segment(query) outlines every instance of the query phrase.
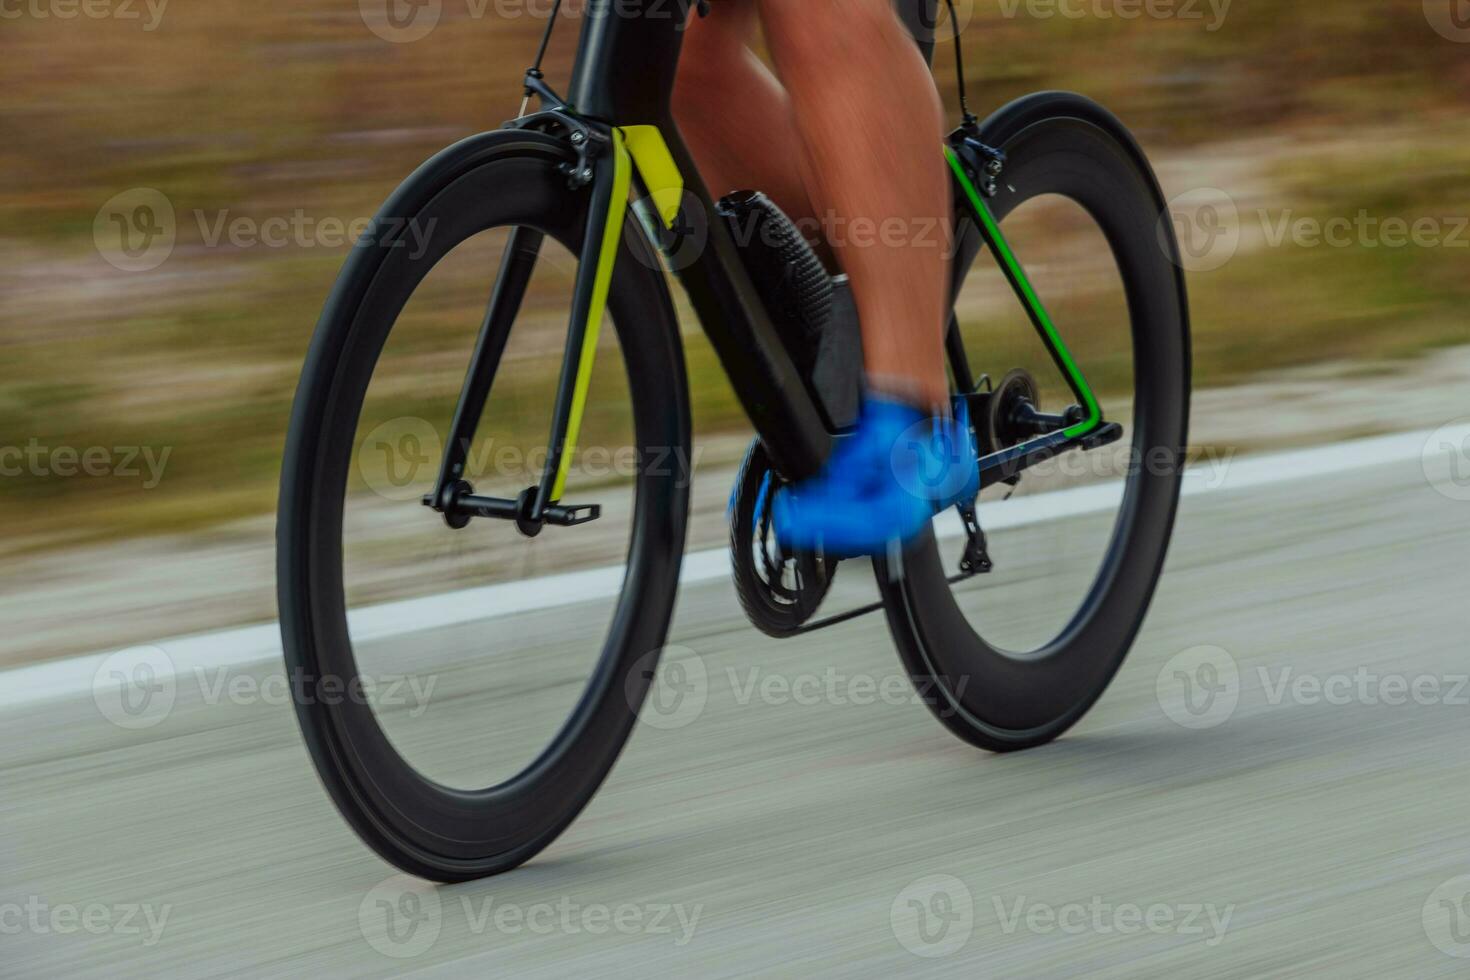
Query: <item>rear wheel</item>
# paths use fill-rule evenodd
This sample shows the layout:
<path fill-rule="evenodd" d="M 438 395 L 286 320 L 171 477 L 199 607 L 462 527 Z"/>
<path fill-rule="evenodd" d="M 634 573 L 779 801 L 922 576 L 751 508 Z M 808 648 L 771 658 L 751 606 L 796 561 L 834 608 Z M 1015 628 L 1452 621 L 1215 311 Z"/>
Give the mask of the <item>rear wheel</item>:
<path fill-rule="evenodd" d="M 875 562 L 892 633 L 906 666 L 941 721 L 963 739 L 994 752 L 1021 749 L 1051 741 L 1077 722 L 1098 699 L 1123 661 L 1143 622 L 1164 561 L 1175 515 L 1187 438 L 1190 362 L 1186 296 L 1171 232 L 1157 223 L 1165 205 L 1156 182 L 1140 151 L 1117 120 L 1094 103 L 1077 96 L 1051 92 L 1017 101 L 984 123 L 980 139 L 1006 153 L 1006 166 L 990 211 L 1001 222 L 1030 207 L 1038 211 L 1030 243 L 1006 233 L 1020 262 L 1038 275 L 1035 288 L 1047 306 L 1083 278 L 1082 262 L 1105 264 L 1113 298 L 1086 296 L 1072 319 L 1053 308 L 1053 318 L 1086 374 L 1095 366 L 1103 405 L 1131 438 L 1102 464 L 1105 453 L 1071 453 L 1055 462 L 1074 468 L 1068 497 L 1034 498 L 1024 509 L 981 499 L 979 524 L 1006 514 L 1006 525 L 1031 528 L 991 535 L 990 550 L 997 571 L 955 581 L 964 537 L 945 534 L 945 516 L 903 556 L 901 567 Z M 999 283 L 991 292 L 1014 305 L 989 257 L 975 258 L 973 219 L 963 211 L 957 218 L 961 260 L 956 270 L 956 295 L 972 296 L 978 280 Z M 970 364 L 1006 373 L 1020 357 L 989 341 L 968 351 Z M 1087 310 L 1116 309 L 1116 334 L 1087 338 Z M 1073 219 L 1094 243 L 1079 255 L 1067 256 L 1058 244 Z M 1034 396 L 1035 383 L 1013 374 L 1002 387 Z M 1070 513 L 1037 523 L 1049 503 Z M 1047 477 L 1028 471 L 1021 475 L 1020 486 Z M 975 316 L 957 303 L 960 325 Z M 1046 204 L 1058 205 L 1064 219 L 1049 217 Z M 1066 391 L 1058 379 L 1041 394 Z M 1033 529 L 1047 524 L 1076 534 Z M 1067 406 L 1062 400 L 1045 408 L 1056 413 Z"/>
<path fill-rule="evenodd" d="M 278 591 L 284 647 L 300 724 L 317 770 L 337 806 L 362 838 L 383 857 L 405 871 L 442 882 L 469 879 L 507 870 L 535 855 L 567 827 L 603 781 L 628 738 L 649 685 L 672 613 L 688 510 L 688 474 L 674 461 L 689 460 L 690 423 L 682 352 L 656 259 L 633 220 L 625 223 L 607 300 L 626 374 L 627 415 L 635 454 L 626 533 L 597 540 L 604 552 L 615 549 L 622 566 L 596 574 L 612 601 L 605 612 L 589 613 L 585 595 L 533 596 L 534 602 L 569 606 L 564 620 L 586 627 L 589 648 L 579 670 L 550 678 L 547 662 L 511 627 L 489 627 L 456 609 L 471 643 L 485 643 L 506 680 L 497 694 L 480 684 L 454 697 L 448 714 L 454 731 L 437 733 L 449 752 L 474 756 L 496 774 L 492 785 L 449 786 L 420 767 L 402 726 L 364 698 L 328 696 L 374 680 L 361 665 L 363 617 L 347 615 L 354 569 L 344 568 L 344 511 L 354 498 L 355 461 L 364 451 L 362 432 L 373 421 L 363 408 L 374 374 L 386 370 L 383 351 L 404 309 L 429 274 L 458 244 L 495 229 L 529 229 L 577 255 L 591 192 L 570 190 L 560 166 L 574 157 L 557 140 L 540 134 L 499 132 L 463 141 L 423 165 L 382 208 L 371 239 L 355 248 L 318 324 L 294 404 L 282 476 L 278 530 Z M 395 520 L 474 552 L 481 574 L 512 579 L 518 566 L 495 568 L 486 533 L 508 548 L 519 540 L 515 522 L 479 518 L 466 529 L 452 530 L 411 492 L 397 497 Z M 535 748 L 516 731 L 496 731 L 484 708 L 530 701 L 560 709 Z M 373 640 L 373 656 L 406 674 L 443 652 L 441 643 Z M 394 387 L 403 397 L 424 400 L 422 365 L 444 364 L 445 351 L 412 350 L 420 372 Z M 400 576 L 377 575 L 380 585 L 399 586 L 398 578 L 432 575 L 431 567 L 416 566 Z M 548 527 L 535 541 L 576 536 L 583 527 Z M 504 595 L 509 613 L 523 608 L 534 589 Z M 417 413 L 446 420 L 455 396 Z M 472 669 L 444 668 L 445 673 L 484 678 L 489 658 Z M 528 751 L 509 766 L 500 764 L 512 741 Z M 508 370 L 504 383 L 523 392 L 527 381 Z M 483 592 L 464 592 L 456 602 L 484 602 Z M 396 628 L 379 606 L 376 628 Z M 456 353 L 459 373 L 470 357 L 467 345 Z M 552 686 L 568 697 L 537 700 Z M 488 411 L 481 427 L 497 425 Z"/>

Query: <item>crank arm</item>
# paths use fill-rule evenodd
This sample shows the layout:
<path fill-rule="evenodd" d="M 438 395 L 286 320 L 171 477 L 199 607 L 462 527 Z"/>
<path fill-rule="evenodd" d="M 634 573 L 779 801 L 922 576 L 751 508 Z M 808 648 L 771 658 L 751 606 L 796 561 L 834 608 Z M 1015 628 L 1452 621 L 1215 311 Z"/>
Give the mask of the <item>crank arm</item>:
<path fill-rule="evenodd" d="M 1028 468 L 1073 450 L 1089 451 L 1118 441 L 1123 436 L 1123 427 L 1117 422 L 1107 422 L 1083 435 L 1068 435 L 1069 430 L 1059 430 L 984 456 L 979 461 L 981 488 L 1013 480 Z"/>

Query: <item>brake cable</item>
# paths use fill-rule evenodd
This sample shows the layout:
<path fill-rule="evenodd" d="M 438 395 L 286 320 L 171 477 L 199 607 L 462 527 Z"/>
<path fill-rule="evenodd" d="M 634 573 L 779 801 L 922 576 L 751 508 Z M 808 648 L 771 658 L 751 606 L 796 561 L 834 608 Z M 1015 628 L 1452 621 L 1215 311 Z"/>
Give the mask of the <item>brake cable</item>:
<path fill-rule="evenodd" d="M 967 98 L 963 60 L 963 54 L 960 38 L 960 29 L 957 15 L 954 0 L 946 0 L 951 22 L 955 52 L 955 64 L 957 79 L 958 96 L 963 115 L 963 122 L 967 127 L 977 122 L 976 117 L 970 111 Z"/>
<path fill-rule="evenodd" d="M 555 0 L 533 64 L 525 73 L 525 78 L 540 80 L 544 78 L 541 66 L 546 55 L 551 37 L 556 24 L 559 11 L 563 0 Z M 523 90 L 523 98 L 516 118 L 520 118 L 525 116 L 534 90 L 527 84 Z"/>

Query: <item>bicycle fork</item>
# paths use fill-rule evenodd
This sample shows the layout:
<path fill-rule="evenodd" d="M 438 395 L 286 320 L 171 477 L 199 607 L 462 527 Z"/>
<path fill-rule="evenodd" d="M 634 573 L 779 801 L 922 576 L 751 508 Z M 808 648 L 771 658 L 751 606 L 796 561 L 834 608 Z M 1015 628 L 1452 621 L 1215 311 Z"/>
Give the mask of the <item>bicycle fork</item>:
<path fill-rule="evenodd" d="M 545 237 L 540 232 L 520 225 L 512 229 L 455 410 L 446 449 L 434 490 L 423 498 L 423 503 L 441 513 L 449 527 L 463 528 L 474 516 L 513 520 L 523 535 L 534 537 L 545 525 L 572 526 L 599 518 L 600 504 L 568 505 L 561 503 L 586 404 L 597 344 L 628 204 L 631 164 L 622 136 L 615 127 L 606 136 L 586 126 L 573 129 L 569 138 L 581 152 L 568 171 L 571 184 L 592 183 L 592 198 L 581 248 L 562 366 L 554 402 L 546 461 L 538 484 L 525 490 L 514 499 L 477 495 L 464 475 L 470 448 L 516 317 L 524 299 Z"/>

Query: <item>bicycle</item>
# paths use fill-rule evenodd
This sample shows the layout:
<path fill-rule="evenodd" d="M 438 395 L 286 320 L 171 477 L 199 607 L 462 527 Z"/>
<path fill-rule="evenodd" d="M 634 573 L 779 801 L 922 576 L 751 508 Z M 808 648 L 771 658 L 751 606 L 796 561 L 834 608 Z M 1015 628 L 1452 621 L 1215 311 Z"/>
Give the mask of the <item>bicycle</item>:
<path fill-rule="evenodd" d="M 1002 753 L 1048 743 L 1076 723 L 1101 695 L 1127 655 L 1150 604 L 1172 532 L 1186 443 L 1190 381 L 1189 324 L 1181 264 L 1160 188 L 1138 143 L 1109 111 L 1078 95 L 1050 91 L 1020 98 L 981 122 L 969 113 L 941 148 L 954 179 L 953 295 L 958 296 L 981 251 L 989 251 L 1074 399 L 1061 413 L 1041 411 L 1035 376 L 1018 369 L 996 383 L 974 373 L 958 316 L 951 317 L 945 346 L 955 394 L 972 413 L 984 487 L 1012 484 L 1045 461 L 1123 443 L 1124 426 L 1110 419 L 1000 227 L 1021 204 L 1056 195 L 1076 203 L 1105 239 L 1126 298 L 1133 382 L 1130 450 L 1152 464 L 1129 469 L 1106 551 L 1079 607 L 1056 636 L 1028 653 L 1010 652 L 982 637 L 957 600 L 955 586 L 994 567 L 974 500 L 961 504 L 960 569 L 952 574 L 931 531 L 902 554 L 873 560 L 881 601 L 822 621 L 813 618 L 837 567 L 819 555 L 783 555 L 771 544 L 764 504 L 775 486 L 815 474 L 849 420 L 862 366 L 852 316 L 840 313 L 842 281 L 830 279 L 790 223 L 757 193 L 711 198 L 671 120 L 669 102 L 684 24 L 703 0 L 592 0 L 586 14 L 567 100 L 554 93 L 539 70 L 546 39 L 524 86 L 541 104 L 497 129 L 456 142 L 427 161 L 394 192 L 345 264 L 314 333 L 292 411 L 279 498 L 278 589 L 282 635 L 299 721 L 318 773 L 343 816 L 370 847 L 402 871 L 453 882 L 506 871 L 536 855 L 571 823 L 603 782 L 635 724 L 673 613 L 689 513 L 688 475 L 645 463 L 691 447 L 690 405 L 681 334 L 660 257 L 682 285 L 757 435 L 737 480 L 731 518 L 737 593 L 754 623 L 771 635 L 788 636 L 882 609 L 905 667 L 943 725 L 974 746 Z M 508 229 L 505 249 L 426 506 L 453 529 L 478 521 L 508 521 L 527 537 L 595 522 L 600 507 L 563 501 L 601 320 L 609 313 L 622 347 L 639 459 L 625 571 L 600 655 L 574 707 L 550 745 L 517 775 L 480 791 L 449 788 L 417 771 L 390 741 L 370 704 L 316 696 L 323 678 L 358 678 L 343 586 L 343 513 L 359 412 L 380 351 L 418 283 L 457 245 L 486 229 Z M 467 455 L 540 250 L 556 241 L 580 257 L 546 460 L 539 481 L 514 498 L 478 495 L 466 477 Z M 402 248 L 412 226 L 435 229 L 420 249 Z"/>

